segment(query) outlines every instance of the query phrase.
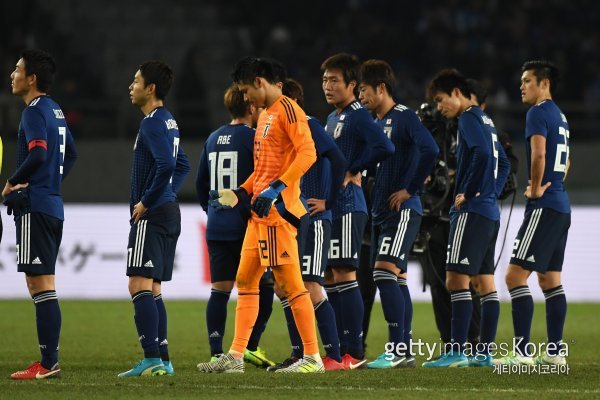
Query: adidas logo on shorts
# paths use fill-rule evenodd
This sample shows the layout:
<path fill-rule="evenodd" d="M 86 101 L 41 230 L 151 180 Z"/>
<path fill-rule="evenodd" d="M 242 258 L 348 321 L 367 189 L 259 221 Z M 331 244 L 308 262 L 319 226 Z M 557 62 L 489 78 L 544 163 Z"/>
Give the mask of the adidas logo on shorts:
<path fill-rule="evenodd" d="M 399 258 L 401 259 L 399 260 L 405 260 L 405 254 L 401 254 Z"/>
<path fill-rule="evenodd" d="M 282 258 L 288 258 L 290 257 L 288 253 L 286 252 L 288 251 L 284 251 L 281 255 Z"/>
<path fill-rule="evenodd" d="M 152 261 L 150 260 L 144 264 L 144 267 L 152 268 L 154 267 Z"/>
<path fill-rule="evenodd" d="M 460 261 L 460 264 L 466 265 L 470 265 L 468 258 L 464 258 L 464 259 Z"/>
<path fill-rule="evenodd" d="M 526 261 L 531 262 L 535 262 L 535 259 L 534 255 L 529 256 L 526 260 Z"/>
<path fill-rule="evenodd" d="M 32 262 L 32 264 L 42 264 L 41 259 L 40 261 L 39 257 L 36 257 Z"/>

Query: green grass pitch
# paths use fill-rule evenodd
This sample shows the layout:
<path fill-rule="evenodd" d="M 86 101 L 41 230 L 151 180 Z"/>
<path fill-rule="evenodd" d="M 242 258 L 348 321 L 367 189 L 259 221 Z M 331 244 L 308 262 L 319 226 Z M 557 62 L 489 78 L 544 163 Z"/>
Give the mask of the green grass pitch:
<path fill-rule="evenodd" d="M 211 398 L 217 400 L 232 398 L 326 399 L 399 398 L 436 400 L 450 398 L 470 399 L 517 398 L 558 399 L 600 399 L 600 347 L 598 343 L 600 304 L 569 304 L 564 340 L 570 345 L 569 375 L 495 375 L 491 369 L 430 370 L 424 368 L 378 371 L 365 370 L 332 372 L 307 376 L 271 374 L 247 364 L 246 374 L 236 376 L 198 373 L 195 365 L 209 356 L 205 327 L 205 302 L 173 301 L 168 300 L 170 353 L 177 373 L 172 377 L 116 378 L 117 373 L 129 369 L 141 356 L 133 321 L 133 307 L 129 301 L 61 301 L 63 320 L 60 357 L 63 377 L 55 380 L 19 382 L 9 380 L 9 374 L 39 358 L 35 328 L 34 306 L 28 301 L 0 301 L 0 331 L 2 335 L 2 348 L 0 360 L 0 399 L 162 399 Z M 273 313 L 261 344 L 271 358 L 278 361 L 290 354 L 287 332 L 279 303 L 275 303 Z M 437 338 L 431 304 L 418 302 L 415 306 L 413 326 L 414 337 L 433 343 Z M 368 340 L 367 357 L 372 359 L 382 352 L 387 334 L 380 304 L 375 304 Z M 502 304 L 498 341 L 510 341 L 512 334 L 510 304 Z M 537 304 L 532 334 L 534 343 L 545 341 L 545 310 L 543 304 Z M 230 344 L 233 328 L 234 302 L 230 306 L 225 348 Z"/>

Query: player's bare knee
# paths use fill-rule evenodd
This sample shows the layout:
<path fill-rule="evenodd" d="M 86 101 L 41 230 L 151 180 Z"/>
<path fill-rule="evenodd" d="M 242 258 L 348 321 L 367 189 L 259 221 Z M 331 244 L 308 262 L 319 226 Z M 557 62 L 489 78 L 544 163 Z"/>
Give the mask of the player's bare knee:
<path fill-rule="evenodd" d="M 310 297 L 313 304 L 317 304 L 323 300 L 324 298 L 323 291 L 321 286 L 319 283 L 310 281 L 306 281 L 305 284 L 306 289 L 309 291 Z"/>
<path fill-rule="evenodd" d="M 539 286 L 543 291 L 547 290 L 552 289 L 560 285 L 561 285 L 561 281 L 560 274 L 555 272 L 548 272 L 544 273 L 537 273 L 538 282 Z"/>
<path fill-rule="evenodd" d="M 213 282 L 212 284 L 212 288 L 218 290 L 231 292 L 233 288 L 234 284 L 234 281 L 220 281 L 218 282 Z"/>

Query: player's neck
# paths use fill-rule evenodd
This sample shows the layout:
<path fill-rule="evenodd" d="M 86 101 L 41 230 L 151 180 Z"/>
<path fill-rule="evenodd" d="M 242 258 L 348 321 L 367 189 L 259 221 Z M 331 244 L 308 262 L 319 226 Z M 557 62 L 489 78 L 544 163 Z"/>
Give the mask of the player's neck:
<path fill-rule="evenodd" d="M 278 87 L 274 85 L 270 85 L 267 89 L 265 93 L 265 106 L 266 108 L 270 108 L 282 95 L 282 91 Z"/>
<path fill-rule="evenodd" d="M 548 100 L 552 100 L 552 98 L 550 94 L 541 94 L 536 100 L 534 104 L 535 105 L 537 105 L 543 102 L 544 101 Z"/>
<path fill-rule="evenodd" d="M 151 112 L 157 108 L 162 107 L 163 107 L 164 104 L 162 100 L 154 99 L 152 99 L 147 102 L 141 107 L 141 110 L 146 117 L 150 112 Z"/>
<path fill-rule="evenodd" d="M 375 111 L 376 116 L 380 121 L 396 104 L 392 97 L 386 97 L 379 106 Z"/>
<path fill-rule="evenodd" d="M 230 123 L 230 125 L 238 125 L 243 124 L 248 126 L 252 126 L 252 118 L 250 117 L 244 117 L 240 118 L 233 118 Z"/>
<path fill-rule="evenodd" d="M 40 96 L 46 95 L 46 93 L 43 93 L 37 90 L 30 90 L 29 92 L 22 96 L 23 101 L 28 105 L 32 102 L 31 101 Z"/>
<path fill-rule="evenodd" d="M 336 111 L 338 114 L 342 112 L 347 106 L 357 100 L 355 96 L 351 96 L 351 97 L 342 102 L 335 105 L 336 109 Z"/>

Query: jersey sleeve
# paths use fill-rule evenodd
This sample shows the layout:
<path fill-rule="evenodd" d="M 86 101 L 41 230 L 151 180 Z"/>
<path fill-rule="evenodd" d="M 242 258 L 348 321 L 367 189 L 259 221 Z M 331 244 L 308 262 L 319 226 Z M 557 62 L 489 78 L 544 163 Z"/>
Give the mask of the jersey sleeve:
<path fill-rule="evenodd" d="M 488 147 L 484 137 L 484 133 L 480 122 L 477 116 L 469 112 L 464 112 L 459 119 L 459 130 L 471 156 L 471 161 L 466 173 L 464 197 L 468 200 L 474 197 L 478 192 L 484 178 L 486 161 L 491 155 L 491 151 Z"/>
<path fill-rule="evenodd" d="M 42 112 L 36 107 L 28 107 L 23 110 L 21 122 L 22 126 L 25 133 L 26 139 L 28 144 L 35 140 L 41 140 L 45 142 L 47 141 L 47 137 L 46 122 Z"/>
<path fill-rule="evenodd" d="M 318 157 L 329 159 L 330 173 L 331 178 L 330 181 L 331 186 L 329 192 L 329 197 L 326 201 L 326 208 L 331 208 L 336 201 L 339 190 L 343 183 L 346 167 L 346 161 L 341 151 L 332 138 L 328 135 L 324 129 L 316 119 L 310 119 L 309 124 Z"/>
<path fill-rule="evenodd" d="M 171 178 L 174 172 L 176 164 L 175 157 L 173 157 L 173 146 L 169 141 L 166 133 L 164 123 L 155 118 L 147 118 L 142 121 L 140 130 L 147 148 L 151 153 L 154 160 L 156 169 L 153 180 L 144 194 L 141 200 L 145 207 L 149 208 L 153 207 L 156 202 L 169 184 Z"/>
<path fill-rule="evenodd" d="M 407 133 L 410 138 L 417 147 L 419 152 L 418 163 L 413 175 L 409 179 L 405 188 L 410 194 L 414 194 L 422 189 L 425 180 L 432 170 L 437 156 L 439 152 L 439 148 L 430 132 L 420 121 L 415 113 L 407 110 L 403 112 L 407 114 Z"/>
<path fill-rule="evenodd" d="M 354 113 L 350 122 L 351 126 L 347 128 L 354 132 L 364 144 L 363 150 L 360 156 L 348 167 L 349 172 L 354 175 L 382 161 L 393 154 L 395 149 L 393 144 L 387 137 L 381 128 L 374 122 L 367 110 L 361 108 Z"/>
<path fill-rule="evenodd" d="M 187 156 L 184 151 L 182 145 L 178 146 L 178 151 L 176 159 L 175 168 L 172 177 L 172 188 L 175 193 L 178 193 L 186 177 L 189 173 L 191 169 L 189 161 Z"/>
<path fill-rule="evenodd" d="M 547 137 L 548 129 L 546 119 L 544 115 L 544 111 L 541 107 L 537 106 L 533 106 L 527 113 L 526 118 L 526 138 L 530 138 L 532 135 L 538 134 Z"/>
<path fill-rule="evenodd" d="M 290 101 L 291 106 L 290 115 L 283 113 L 279 113 L 279 120 L 291 141 L 296 152 L 296 156 L 287 169 L 280 177 L 281 181 L 288 186 L 293 182 L 299 180 L 308 170 L 316 160 L 316 154 L 315 145 L 310 131 L 305 113 L 295 102 Z"/>

